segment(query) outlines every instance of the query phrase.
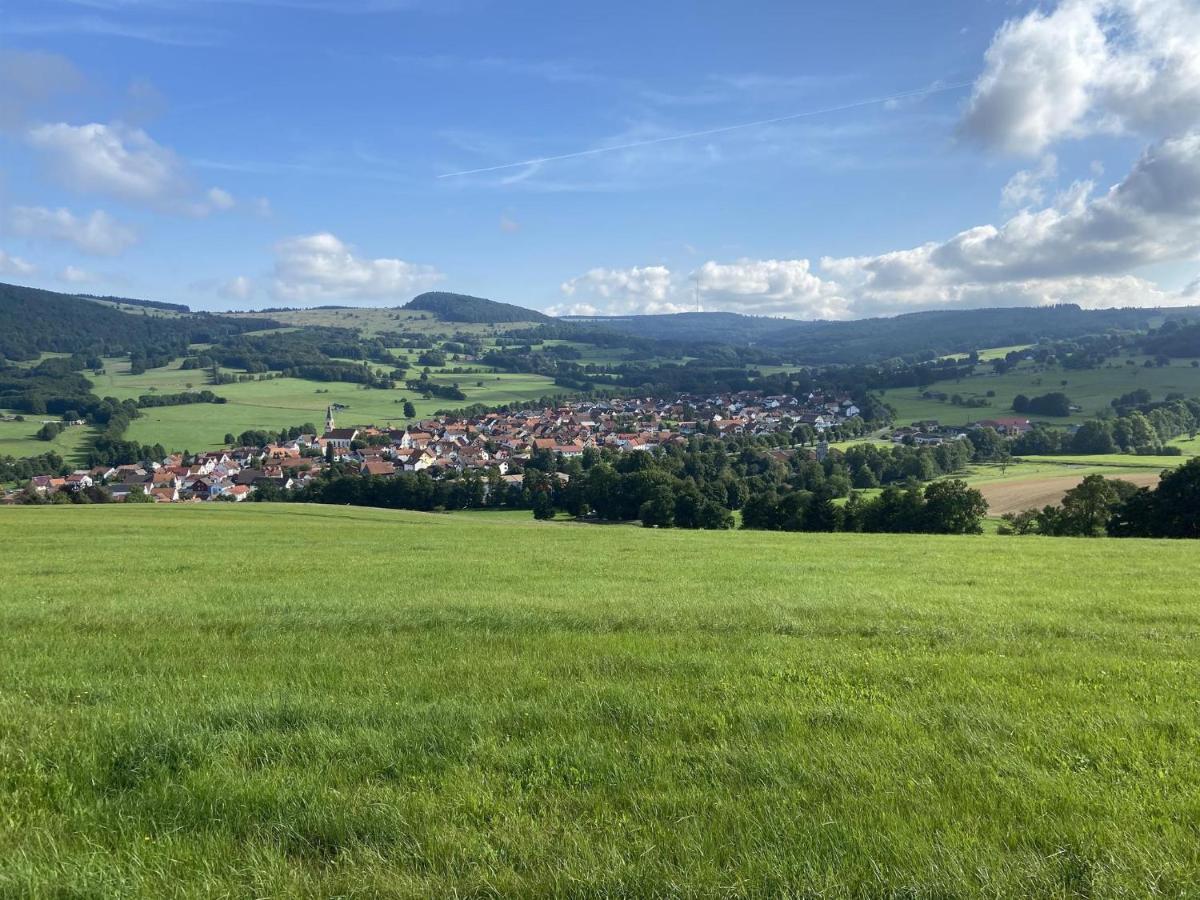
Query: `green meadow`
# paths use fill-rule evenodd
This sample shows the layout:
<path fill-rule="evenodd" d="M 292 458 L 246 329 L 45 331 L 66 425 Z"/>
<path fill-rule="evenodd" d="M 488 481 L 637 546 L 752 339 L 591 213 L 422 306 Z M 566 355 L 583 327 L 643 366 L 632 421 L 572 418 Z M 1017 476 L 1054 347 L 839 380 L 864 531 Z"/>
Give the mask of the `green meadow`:
<path fill-rule="evenodd" d="M 1031 396 L 1062 391 L 1082 410 L 1071 417 L 1048 420 L 1063 424 L 1077 424 L 1111 409 L 1111 400 L 1139 388 L 1150 390 L 1154 400 L 1163 400 L 1170 393 L 1180 393 L 1190 397 L 1200 394 L 1200 368 L 1193 367 L 1190 360 L 1173 360 L 1170 366 L 1148 369 L 1143 367 L 1144 358 L 1138 357 L 1135 366 L 1122 365 L 1088 370 L 1064 370 L 1060 366 L 1036 372 L 1029 362 L 1004 375 L 994 375 L 988 366 L 977 367 L 976 374 L 966 378 L 932 383 L 927 389 L 952 395 L 958 393 L 965 398 L 978 397 L 991 400 L 991 407 L 969 408 L 923 398 L 918 388 L 893 388 L 883 392 L 883 399 L 895 409 L 897 423 L 904 424 L 914 421 L 932 419 L 947 425 L 962 425 L 982 419 L 1015 416 L 1010 404 L 1017 394 Z M 995 391 L 995 397 L 987 398 L 987 391 Z"/>
<path fill-rule="evenodd" d="M 402 386 L 392 390 L 371 389 L 347 382 L 320 382 L 287 378 L 209 386 L 203 371 L 178 369 L 179 360 L 164 368 L 147 370 L 143 375 L 130 375 L 128 360 L 107 359 L 104 376 L 92 376 L 96 394 L 124 399 L 151 393 L 169 393 L 208 389 L 228 400 L 227 404 L 202 404 L 147 408 L 130 426 L 125 437 L 145 443 L 161 443 L 169 450 L 205 450 L 220 447 L 227 432 L 237 434 L 250 429 L 277 429 L 309 423 L 322 427 L 327 407 L 335 403 L 347 407 L 336 416 L 346 424 L 404 425 L 403 399 L 412 400 L 419 418 L 431 415 L 437 410 L 464 406 L 475 403 L 498 404 L 531 400 L 561 392 L 550 377 L 492 372 L 457 374 L 432 369 L 433 382 L 458 383 L 468 399 L 462 402 L 435 398 L 428 400 Z"/>
<path fill-rule="evenodd" d="M 193 507 L 0 507 L 0 897 L 163 896 L 672 896 L 979 897 L 1194 896 L 1200 892 L 1200 555 L 1186 542 L 687 532 L 343 508 L 218 504 Z"/>
<path fill-rule="evenodd" d="M 351 328 L 366 336 L 373 336 L 381 332 L 397 332 L 402 331 L 452 335 L 459 332 L 482 336 L 490 336 L 512 330 L 528 328 L 536 324 L 532 322 L 518 323 L 462 323 L 442 321 L 430 312 L 397 308 L 328 308 L 324 309 L 304 309 L 276 312 L 264 312 L 232 314 L 238 318 L 264 318 L 276 321 L 288 326 L 310 326 Z"/>
<path fill-rule="evenodd" d="M 26 415 L 26 422 L 0 421 L 0 456 L 28 457 L 50 452 L 56 452 L 68 461 L 75 461 L 91 433 L 88 428 L 80 426 L 65 429 L 51 441 L 41 441 L 36 438 L 36 434 L 40 428 L 43 420 L 55 420 L 54 416 L 40 416 Z M 4 411 L 6 415 L 13 415 L 12 411 Z"/>

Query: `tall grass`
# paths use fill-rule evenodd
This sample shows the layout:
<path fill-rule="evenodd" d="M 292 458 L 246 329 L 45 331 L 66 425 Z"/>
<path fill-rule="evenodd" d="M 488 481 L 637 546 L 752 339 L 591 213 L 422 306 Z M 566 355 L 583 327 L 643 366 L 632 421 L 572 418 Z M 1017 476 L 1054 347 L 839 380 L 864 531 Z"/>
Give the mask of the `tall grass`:
<path fill-rule="evenodd" d="M 1200 893 L 1200 600 L 1200 554 L 1188 543 L 650 531 L 356 509 L 217 505 L 208 507 L 0 509 L 0 896 L 490 896 L 996 896 L 1185 896 Z"/>

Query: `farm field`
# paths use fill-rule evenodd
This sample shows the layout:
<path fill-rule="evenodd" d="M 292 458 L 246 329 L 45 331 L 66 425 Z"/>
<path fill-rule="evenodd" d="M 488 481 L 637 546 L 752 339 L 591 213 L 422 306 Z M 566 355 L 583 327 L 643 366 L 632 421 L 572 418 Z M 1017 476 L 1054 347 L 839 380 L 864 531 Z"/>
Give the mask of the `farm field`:
<path fill-rule="evenodd" d="M 468 400 L 424 399 L 403 387 L 388 391 L 342 382 L 319 382 L 288 378 L 210 386 L 201 370 L 180 370 L 178 359 L 167 368 L 151 369 L 138 376 L 130 375 L 128 360 L 105 359 L 105 375 L 92 378 L 97 395 L 133 399 L 145 394 L 208 389 L 228 400 L 227 404 L 199 404 L 145 409 L 132 423 L 124 436 L 145 443 L 162 443 L 166 449 L 199 451 L 220 447 L 227 431 L 236 434 L 253 429 L 276 429 L 311 423 L 322 428 L 327 406 L 335 402 L 347 407 L 338 417 L 345 424 L 404 424 L 402 399 L 412 399 L 418 417 L 429 416 L 439 409 L 460 407 L 475 403 L 501 404 L 535 399 L 563 391 L 548 377 L 510 373 L 442 374 L 433 369 L 432 381 L 446 383 L 459 382 Z"/>
<path fill-rule="evenodd" d="M 1065 393 L 1082 411 L 1072 416 L 1046 420 L 1058 424 L 1078 424 L 1110 408 L 1110 400 L 1140 388 L 1148 389 L 1156 400 L 1163 400 L 1168 393 L 1177 392 L 1190 397 L 1200 394 L 1200 368 L 1194 368 L 1189 360 L 1173 360 L 1169 367 L 1145 369 L 1141 365 L 1143 358 L 1137 357 L 1138 365 L 1088 370 L 1063 370 L 1059 368 L 1035 372 L 1030 363 L 1024 363 L 1017 369 L 1004 375 L 992 375 L 988 367 L 979 366 L 974 376 L 956 381 L 940 381 L 929 385 L 927 389 L 967 397 L 978 396 L 991 400 L 991 407 L 971 408 L 923 398 L 918 388 L 893 388 L 883 392 L 883 399 L 895 409 L 897 424 L 930 419 L 953 426 L 983 419 L 1015 416 L 1010 404 L 1017 393 L 1032 396 L 1057 391 Z M 988 390 L 995 391 L 995 398 L 986 398 Z"/>
<path fill-rule="evenodd" d="M 975 485 L 983 495 L 989 506 L 989 515 L 994 516 L 1035 508 L 1059 504 L 1066 493 L 1079 484 L 1087 473 L 1079 474 L 1006 479 L 979 483 Z M 1153 487 L 1158 483 L 1161 473 L 1142 470 L 1124 470 L 1117 473 L 1101 471 L 1095 473 L 1130 482 L 1140 487 Z"/>
<path fill-rule="evenodd" d="M 90 429 L 78 426 L 65 429 L 55 438 L 49 442 L 38 440 L 35 436 L 43 420 L 55 417 L 27 415 L 25 422 L 0 421 L 0 456 L 29 457 L 53 451 L 60 455 L 69 462 L 75 462 L 82 446 L 91 434 Z M 4 413 L 11 414 L 11 410 Z"/>
<path fill-rule="evenodd" d="M 499 323 L 491 324 L 447 322 L 438 319 L 430 312 L 392 308 L 343 308 L 339 309 L 302 309 L 286 311 L 230 314 L 236 318 L 265 318 L 293 326 L 312 326 L 352 328 L 369 337 L 381 332 L 406 330 L 431 334 L 452 334 L 459 332 L 481 335 L 490 335 L 511 330 L 531 327 L 534 323 Z"/>
<path fill-rule="evenodd" d="M 1200 557 L 1184 542 L 655 531 L 347 508 L 217 504 L 193 507 L 0 508 L 0 896 L 557 895 L 1185 896 L 1200 892 L 1200 725 L 1193 703 L 1200 689 Z M 79 532 L 90 535 L 86 565 L 77 556 Z"/>
<path fill-rule="evenodd" d="M 1059 503 L 1066 492 L 1080 483 L 1085 476 L 1097 474 L 1110 478 L 1118 478 L 1146 488 L 1156 485 L 1163 470 L 1183 464 L 1188 457 L 1142 457 L 1125 455 L 1087 457 L 1029 456 L 1003 467 L 998 464 L 973 464 L 962 478 L 980 491 L 989 505 L 989 515 L 995 517 L 1008 513 Z"/>

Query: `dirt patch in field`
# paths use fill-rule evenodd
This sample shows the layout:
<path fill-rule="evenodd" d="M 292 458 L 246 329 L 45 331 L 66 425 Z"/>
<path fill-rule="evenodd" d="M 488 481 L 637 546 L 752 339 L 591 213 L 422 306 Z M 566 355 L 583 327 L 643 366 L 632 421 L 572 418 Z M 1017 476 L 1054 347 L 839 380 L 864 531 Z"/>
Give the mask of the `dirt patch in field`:
<path fill-rule="evenodd" d="M 1040 508 L 1049 504 L 1058 504 L 1066 492 L 1079 484 L 1084 476 L 1066 475 L 1004 481 L 977 486 L 988 503 L 990 515 L 997 516 L 1030 508 Z M 1126 475 L 1113 476 L 1140 486 L 1152 487 L 1158 483 L 1160 475 L 1156 473 L 1137 472 Z"/>

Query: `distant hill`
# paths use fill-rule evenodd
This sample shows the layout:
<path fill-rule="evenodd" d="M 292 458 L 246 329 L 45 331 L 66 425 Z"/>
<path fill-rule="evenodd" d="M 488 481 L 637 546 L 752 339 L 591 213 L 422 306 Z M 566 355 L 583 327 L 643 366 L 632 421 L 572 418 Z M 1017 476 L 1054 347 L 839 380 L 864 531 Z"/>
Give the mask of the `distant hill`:
<path fill-rule="evenodd" d="M 0 283 L 0 357 L 15 360 L 36 359 L 41 352 L 92 352 L 108 355 L 123 354 L 135 348 L 183 346 L 191 342 L 211 342 L 229 334 L 264 327 L 263 320 L 240 320 L 203 314 L 192 314 L 169 317 L 151 314 L 149 308 L 137 313 L 126 312 L 110 305 L 80 296 L 9 284 Z"/>
<path fill-rule="evenodd" d="M 1136 331 L 1148 329 L 1165 314 L 1188 313 L 1180 308 L 1169 310 L 1133 308 L 1086 310 L 1072 304 L 1049 307 L 1016 307 L 920 312 L 891 317 L 844 321 L 799 322 L 777 329 L 763 338 L 761 346 L 776 349 L 800 362 L 825 363 L 854 363 L 893 357 L 936 356 L 988 348 L 1036 343 L 1042 339 L 1060 340 L 1113 331 Z"/>
<path fill-rule="evenodd" d="M 411 310 L 432 312 L 446 322 L 491 324 L 515 322 L 552 322 L 552 318 L 542 313 L 511 304 L 473 296 L 447 292 L 426 292 L 413 299 L 402 308 Z"/>
<path fill-rule="evenodd" d="M 156 310 L 186 314 L 192 311 L 187 305 L 159 301 L 111 296 L 102 296 L 86 294 L 77 294 L 76 296 L 86 299 L 110 304 L 142 307 Z"/>
<path fill-rule="evenodd" d="M 1052 307 L 1017 307 L 919 312 L 890 317 L 842 321 L 804 321 L 748 316 L 724 312 L 706 312 L 659 315 L 563 317 L 562 321 L 626 333 L 653 340 L 751 345 L 773 351 L 801 364 L 857 363 L 893 357 L 937 356 L 993 347 L 1036 343 L 1040 339 L 1066 339 L 1111 331 L 1139 331 L 1149 328 L 1166 315 L 1195 315 L 1197 309 L 1114 309 L 1086 310 L 1072 304 Z"/>
<path fill-rule="evenodd" d="M 792 320 L 748 316 L 727 312 L 689 312 L 674 314 L 621 316 L 565 316 L 561 320 L 582 325 L 596 325 L 612 331 L 619 331 L 654 340 L 740 344 L 756 343 L 768 335 L 793 325 Z"/>

